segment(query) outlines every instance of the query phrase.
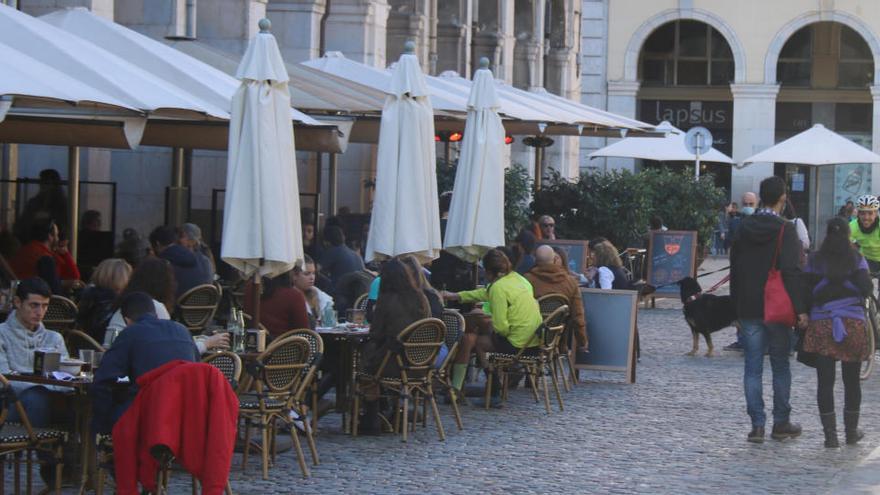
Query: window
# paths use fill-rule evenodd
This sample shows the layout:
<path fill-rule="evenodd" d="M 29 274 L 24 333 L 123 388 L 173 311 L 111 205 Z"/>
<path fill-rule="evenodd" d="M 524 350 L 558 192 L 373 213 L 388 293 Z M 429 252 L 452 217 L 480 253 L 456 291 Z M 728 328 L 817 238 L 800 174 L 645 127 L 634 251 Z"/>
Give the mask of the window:
<path fill-rule="evenodd" d="M 862 89 L 873 83 L 874 61 L 870 48 L 861 36 L 852 29 L 842 24 L 830 22 L 821 22 L 802 28 L 790 37 L 781 51 L 777 65 L 777 79 L 783 86 L 792 87 L 829 89 L 833 88 L 848 89 Z"/>
<path fill-rule="evenodd" d="M 646 41 L 642 50 L 640 66 L 640 77 L 645 86 L 727 86 L 732 82 L 734 75 L 734 64 L 732 52 L 726 40 L 717 30 L 702 22 L 685 20 L 668 23 L 655 30 Z"/>

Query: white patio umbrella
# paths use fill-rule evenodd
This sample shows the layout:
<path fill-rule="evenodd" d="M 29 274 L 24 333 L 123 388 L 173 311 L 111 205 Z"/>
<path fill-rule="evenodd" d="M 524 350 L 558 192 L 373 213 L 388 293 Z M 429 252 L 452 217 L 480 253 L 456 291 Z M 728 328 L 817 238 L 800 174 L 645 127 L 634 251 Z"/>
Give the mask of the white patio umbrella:
<path fill-rule="evenodd" d="M 685 133 L 665 121 L 656 126 L 656 131 L 667 133 L 662 137 L 631 137 L 625 138 L 590 154 L 589 158 L 606 157 L 635 158 L 662 161 L 696 161 L 696 156 L 687 150 L 684 141 Z M 712 147 L 708 153 L 700 155 L 700 161 L 727 163 L 731 164 L 735 162 L 729 157 Z"/>
<path fill-rule="evenodd" d="M 435 133 L 432 109 L 427 85 L 414 52 L 414 43 L 407 41 L 405 50 L 394 70 L 382 114 L 378 147 L 376 187 L 365 257 L 367 261 L 405 254 L 413 254 L 423 262 L 438 258 L 442 242 L 440 234 L 436 178 Z"/>
<path fill-rule="evenodd" d="M 753 163 L 790 163 L 817 167 L 827 165 L 854 163 L 880 163 L 880 156 L 860 145 L 826 128 L 820 124 L 815 124 L 813 127 L 750 157 L 743 161 L 743 167 Z M 814 238 L 821 234 L 819 227 L 819 185 L 817 179 L 813 188 L 814 198 L 814 217 L 813 226 Z"/>
<path fill-rule="evenodd" d="M 468 102 L 468 111 L 460 157 L 456 174 L 451 205 L 445 235 L 444 249 L 467 262 L 475 262 L 488 250 L 504 243 L 504 166 L 502 162 L 502 149 L 506 132 L 497 111 L 500 105 L 492 72 L 488 69 L 489 61 L 485 56 L 480 62 L 481 67 L 475 74 Z"/>
<path fill-rule="evenodd" d="M 275 39 L 269 32 L 270 22 L 264 18 L 260 23 L 260 32 L 252 39 L 237 71 L 241 84 L 232 101 L 221 257 L 246 276 L 253 275 L 258 284 L 261 275 L 272 277 L 290 270 L 298 260 L 303 258 L 298 187 L 296 169 L 293 128 L 290 116 L 290 98 L 288 90 L 288 76 Z"/>

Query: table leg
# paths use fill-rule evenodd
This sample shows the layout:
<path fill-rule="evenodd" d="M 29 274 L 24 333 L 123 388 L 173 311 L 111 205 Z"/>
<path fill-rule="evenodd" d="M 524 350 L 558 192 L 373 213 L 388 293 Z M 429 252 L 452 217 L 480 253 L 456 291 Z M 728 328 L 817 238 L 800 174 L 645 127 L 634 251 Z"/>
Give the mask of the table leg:
<path fill-rule="evenodd" d="M 97 468 L 95 439 L 90 427 L 91 417 L 91 402 L 86 395 L 78 395 L 78 401 L 80 405 L 81 417 L 79 427 L 80 431 L 81 453 L 81 462 L 82 468 L 79 494 L 84 495 L 87 491 L 89 484 L 94 482 L 97 478 L 96 473 Z"/>

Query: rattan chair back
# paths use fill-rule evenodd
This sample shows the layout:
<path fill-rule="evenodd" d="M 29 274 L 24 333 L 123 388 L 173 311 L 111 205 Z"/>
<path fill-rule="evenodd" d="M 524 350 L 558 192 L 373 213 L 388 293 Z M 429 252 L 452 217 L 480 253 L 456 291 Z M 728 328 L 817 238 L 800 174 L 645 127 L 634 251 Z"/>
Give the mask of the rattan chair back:
<path fill-rule="evenodd" d="M 274 341 L 258 359 L 260 364 L 259 379 L 257 383 L 258 392 L 263 393 L 270 397 L 286 400 L 288 395 L 297 389 L 304 376 L 304 370 L 309 367 L 311 357 L 310 344 L 307 338 L 294 336 Z"/>
<path fill-rule="evenodd" d="M 448 309 L 444 309 L 441 318 L 445 325 L 446 331 L 445 341 L 448 348 L 451 349 L 457 343 L 458 343 L 465 329 L 465 317 L 458 311 Z"/>
<path fill-rule="evenodd" d="M 399 334 L 398 340 L 402 346 L 402 350 L 397 356 L 399 366 L 403 372 L 420 372 L 431 368 L 442 344 L 445 342 L 446 329 L 443 321 L 435 318 L 427 318 L 412 323 Z"/>
<path fill-rule="evenodd" d="M 363 293 L 355 299 L 355 301 L 352 308 L 361 310 L 366 311 L 368 302 L 369 293 Z"/>
<path fill-rule="evenodd" d="M 65 297 L 56 295 L 52 295 L 45 315 L 43 321 L 44 326 L 48 329 L 64 333 L 75 328 L 78 309 L 76 304 L 71 300 Z"/>
<path fill-rule="evenodd" d="M 216 286 L 212 284 L 204 284 L 192 288 L 180 296 L 177 302 L 176 319 L 189 329 L 193 333 L 201 333 L 213 319 L 215 313 L 220 300 L 220 292 Z"/>
<path fill-rule="evenodd" d="M 218 352 L 210 354 L 203 359 L 203 362 L 211 365 L 219 370 L 234 389 L 237 388 L 242 372 L 242 363 L 241 359 L 237 354 L 227 351 Z"/>
<path fill-rule="evenodd" d="M 554 311 L 560 307 L 569 304 L 569 300 L 565 295 L 557 293 L 552 293 L 539 297 L 537 300 L 542 317 L 545 318 L 549 316 Z"/>
<path fill-rule="evenodd" d="M 93 350 L 97 352 L 104 352 L 105 348 L 89 335 L 79 330 L 70 330 L 63 336 L 70 356 L 78 356 L 78 350 Z"/>
<path fill-rule="evenodd" d="M 546 317 L 542 325 L 544 331 L 542 348 L 548 351 L 554 350 L 558 345 L 565 328 L 569 315 L 569 308 L 566 304 L 554 310 L 551 314 Z"/>
<path fill-rule="evenodd" d="M 304 338 L 308 340 L 311 354 L 309 364 L 313 364 L 322 358 L 324 350 L 324 345 L 322 337 L 316 332 L 310 329 L 304 328 L 290 330 L 282 334 L 275 338 L 276 342 L 282 340 L 288 337 L 295 336 Z"/>

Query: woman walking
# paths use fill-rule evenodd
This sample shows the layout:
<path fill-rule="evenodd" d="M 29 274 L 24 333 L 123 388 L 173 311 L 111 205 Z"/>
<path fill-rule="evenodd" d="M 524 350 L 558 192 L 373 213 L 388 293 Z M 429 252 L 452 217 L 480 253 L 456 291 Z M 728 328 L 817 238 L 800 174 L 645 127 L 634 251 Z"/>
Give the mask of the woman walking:
<path fill-rule="evenodd" d="M 846 443 L 851 445 L 856 443 L 864 436 L 858 426 L 861 398 L 860 377 L 860 364 L 868 355 L 867 340 L 863 299 L 871 294 L 873 287 L 865 260 L 850 242 L 850 229 L 846 220 L 836 217 L 829 220 L 826 236 L 818 252 L 809 259 L 806 269 L 812 289 L 812 300 L 809 326 L 805 332 L 804 351 L 816 354 L 817 387 L 817 402 L 825 437 L 824 445 L 828 448 L 839 447 L 837 433 L 833 391 L 835 383 L 836 362 L 840 360 L 844 386 L 844 420 Z"/>

